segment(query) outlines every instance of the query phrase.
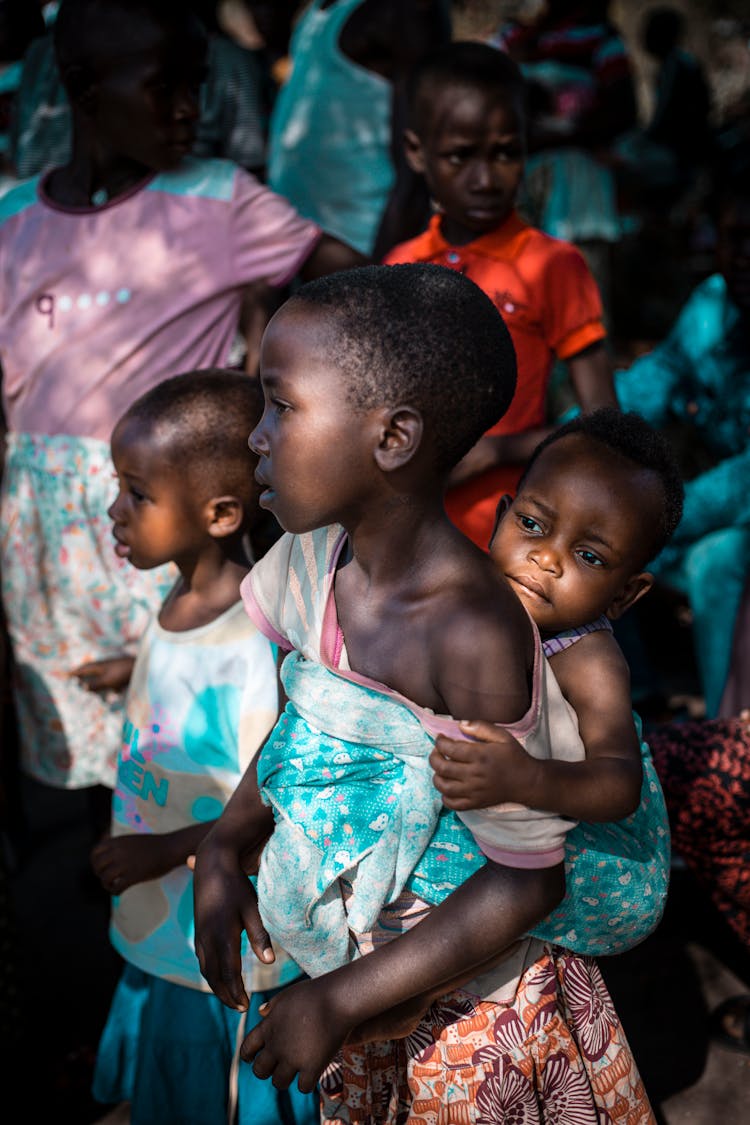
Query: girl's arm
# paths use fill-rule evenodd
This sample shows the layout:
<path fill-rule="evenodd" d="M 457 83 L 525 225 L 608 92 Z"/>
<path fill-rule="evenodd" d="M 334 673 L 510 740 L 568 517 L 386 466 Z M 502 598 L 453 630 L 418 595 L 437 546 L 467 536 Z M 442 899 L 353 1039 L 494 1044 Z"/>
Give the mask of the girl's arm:
<path fill-rule="evenodd" d="M 254 1060 L 254 1071 L 259 1078 L 272 1077 L 276 1088 L 287 1088 L 297 1074 L 300 1091 L 311 1091 L 324 1068 L 353 1031 L 367 1021 L 413 997 L 420 997 L 425 1007 L 432 996 L 442 995 L 482 971 L 555 907 L 564 895 L 563 865 L 539 870 L 512 869 L 489 863 L 439 905 L 413 929 L 371 953 L 314 980 L 299 982 L 280 992 L 265 1008 L 263 1021 L 253 1028 L 240 1050 L 244 1060 Z"/>
<path fill-rule="evenodd" d="M 587 758 L 580 762 L 533 759 L 510 734 L 487 723 L 462 723 L 464 731 L 480 745 L 456 741 L 439 736 L 430 760 L 445 805 L 458 811 L 492 806 L 509 801 L 537 809 L 550 810 L 577 820 L 596 821 L 620 820 L 638 808 L 642 778 L 639 742 L 632 715 L 629 671 L 625 658 L 611 634 L 604 631 L 589 634 L 549 660 L 563 694 L 577 714 L 580 732 Z"/>
<path fill-rule="evenodd" d="M 122 691 L 127 687 L 130 681 L 135 660 L 132 655 L 124 655 L 107 659 L 92 661 L 81 665 L 69 673 L 70 676 L 79 680 L 82 686 L 93 692 Z"/>
<path fill-rule="evenodd" d="M 255 891 L 248 877 L 249 865 L 245 861 L 250 853 L 258 854 L 274 829 L 273 811 L 262 802 L 257 783 L 256 754 L 219 817 L 196 850 L 194 869 L 195 946 L 202 974 L 224 1005 L 246 1011 L 249 1001 L 243 985 L 240 951 L 242 930 L 246 931 L 253 951 L 260 960 L 270 964 L 274 959 L 270 939 L 260 919 Z"/>
<path fill-rule="evenodd" d="M 567 359 L 568 371 L 579 408 L 584 414 L 606 406 L 618 407 L 618 402 L 615 391 L 613 367 L 605 343 L 600 340 Z"/>

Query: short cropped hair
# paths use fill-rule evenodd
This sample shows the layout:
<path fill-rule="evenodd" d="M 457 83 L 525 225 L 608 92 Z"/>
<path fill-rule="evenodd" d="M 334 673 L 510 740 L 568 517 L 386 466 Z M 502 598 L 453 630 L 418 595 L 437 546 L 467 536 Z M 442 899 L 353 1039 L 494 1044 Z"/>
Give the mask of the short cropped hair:
<path fill-rule="evenodd" d="M 668 542 L 681 520 L 684 496 L 684 488 L 679 466 L 668 440 L 637 412 L 622 412 L 612 406 L 578 416 L 556 429 L 535 448 L 525 467 L 517 488 L 520 490 L 536 461 L 549 446 L 569 435 L 581 434 L 658 478 L 662 491 L 662 505 L 657 527 L 644 529 L 644 562 L 656 556 Z"/>
<path fill-rule="evenodd" d="M 141 396 L 129 407 L 121 421 L 134 421 L 141 424 L 145 433 L 157 433 L 165 442 L 165 464 L 184 473 L 188 480 L 207 497 L 229 494 L 238 496 L 248 505 L 253 497 L 253 474 L 258 458 L 249 450 L 248 437 L 263 415 L 264 399 L 259 380 L 239 371 L 211 368 L 178 375 L 164 380 Z"/>
<path fill-rule="evenodd" d="M 458 86 L 496 92 L 516 103 L 522 120 L 524 115 L 527 86 L 520 69 L 508 54 L 487 44 L 470 41 L 454 41 L 426 54 L 413 68 L 407 80 L 406 91 L 408 125 L 420 136 L 430 118 L 435 91 L 448 86 Z"/>
<path fill-rule="evenodd" d="M 54 50 L 63 83 L 71 67 L 94 68 L 104 49 L 108 55 L 116 54 L 116 45 L 123 28 L 127 29 L 139 17 L 183 34 L 204 36 L 203 28 L 193 11 L 193 5 L 187 0 L 62 0 L 53 28 Z"/>
<path fill-rule="evenodd" d="M 492 301 L 472 280 L 447 267 L 423 263 L 392 265 L 375 265 L 337 272 L 303 285 L 288 302 L 327 308 L 336 338 L 335 361 L 347 380 L 347 401 L 358 411 L 385 405 L 410 405 L 421 413 L 434 446 L 437 472 L 450 470 L 507 411 L 516 387 L 516 356 L 508 329 Z"/>

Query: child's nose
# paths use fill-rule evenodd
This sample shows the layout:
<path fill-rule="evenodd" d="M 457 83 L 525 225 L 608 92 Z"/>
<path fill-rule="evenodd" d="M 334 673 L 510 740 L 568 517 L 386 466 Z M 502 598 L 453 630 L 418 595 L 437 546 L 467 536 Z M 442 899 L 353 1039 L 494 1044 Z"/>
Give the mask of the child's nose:
<path fill-rule="evenodd" d="M 476 161 L 473 167 L 473 186 L 475 190 L 486 191 L 493 190 L 496 186 L 494 161 L 481 159 Z"/>
<path fill-rule="evenodd" d="M 268 449 L 262 420 L 250 434 L 248 440 L 248 446 L 253 453 L 259 456 L 264 455 Z"/>
<path fill-rule="evenodd" d="M 531 553 L 531 557 L 542 570 L 559 575 L 561 571 L 560 555 L 551 543 L 543 543 L 532 549 Z"/>
<path fill-rule="evenodd" d="M 106 511 L 110 520 L 114 522 L 118 522 L 118 514 L 120 510 L 119 502 L 120 500 L 119 494 Z"/>

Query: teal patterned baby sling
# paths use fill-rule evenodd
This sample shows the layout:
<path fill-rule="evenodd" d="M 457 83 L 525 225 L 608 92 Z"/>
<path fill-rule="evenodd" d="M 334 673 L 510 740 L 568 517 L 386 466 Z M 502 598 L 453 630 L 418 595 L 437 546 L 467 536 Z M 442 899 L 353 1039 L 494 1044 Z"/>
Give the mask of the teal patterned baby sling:
<path fill-rule="evenodd" d="M 486 863 L 469 830 L 441 803 L 428 761 L 433 742 L 410 709 L 376 691 L 347 680 L 294 651 L 283 661 L 282 680 L 289 702 L 267 740 L 258 761 L 258 782 L 263 798 L 273 807 L 277 825 L 262 857 L 258 878 L 259 905 L 266 930 L 313 977 L 341 965 L 356 955 L 348 932 L 372 930 L 382 908 L 406 889 L 435 906 Z M 351 884 L 351 894 L 345 911 L 339 883 L 342 876 Z"/>
<path fill-rule="evenodd" d="M 434 785 L 428 760 L 434 741 L 409 708 L 374 689 L 353 682 L 294 651 L 285 658 L 281 677 L 289 702 L 267 740 L 258 761 L 258 783 L 264 800 L 273 808 L 277 825 L 262 857 L 258 879 L 259 904 L 264 924 L 275 941 L 312 977 L 336 968 L 357 955 L 350 932 L 371 930 L 381 909 L 406 889 L 435 906 L 487 862 L 469 831 L 454 812 L 445 809 Z M 567 897 L 533 935 L 588 955 L 621 952 L 647 937 L 663 913 L 669 869 L 669 835 L 661 790 L 644 744 L 644 787 L 639 811 L 620 824 L 581 824 L 570 831 L 566 843 Z M 339 883 L 342 876 L 352 886 L 345 908 Z"/>

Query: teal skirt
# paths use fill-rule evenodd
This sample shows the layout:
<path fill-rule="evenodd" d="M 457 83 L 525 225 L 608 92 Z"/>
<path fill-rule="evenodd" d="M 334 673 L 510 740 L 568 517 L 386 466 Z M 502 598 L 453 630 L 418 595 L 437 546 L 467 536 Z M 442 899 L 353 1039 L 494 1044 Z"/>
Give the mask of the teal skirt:
<path fill-rule="evenodd" d="M 250 1064 L 235 1060 L 244 1035 L 261 1019 L 259 1007 L 279 990 L 251 993 L 247 1016 L 223 1005 L 214 994 L 201 992 L 157 978 L 126 963 L 114 995 L 109 1014 L 99 1045 L 92 1089 L 95 1100 L 107 1104 L 131 1102 L 131 1125 L 227 1125 L 230 1105 L 236 1099 L 235 1125 L 318 1125 L 320 1119 L 318 1094 L 301 1094 L 295 1084 L 287 1091 L 276 1090 L 271 1081 L 257 1079 Z"/>

